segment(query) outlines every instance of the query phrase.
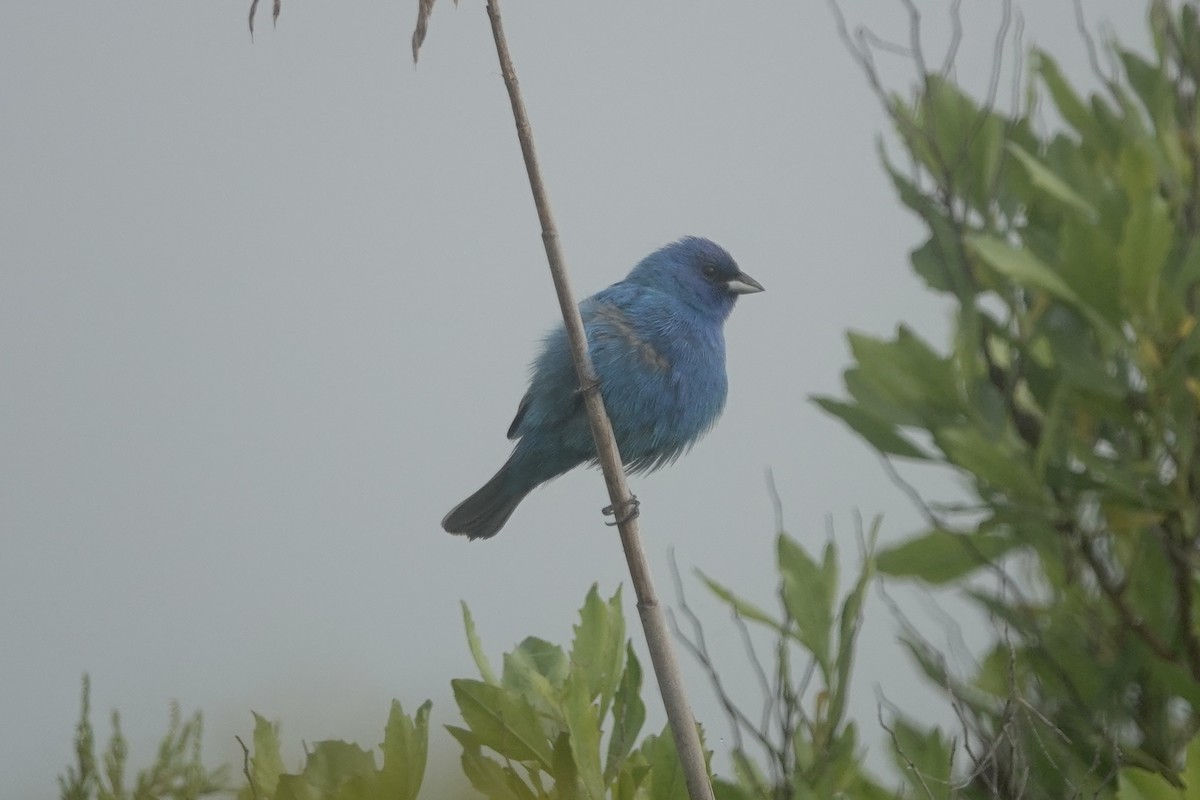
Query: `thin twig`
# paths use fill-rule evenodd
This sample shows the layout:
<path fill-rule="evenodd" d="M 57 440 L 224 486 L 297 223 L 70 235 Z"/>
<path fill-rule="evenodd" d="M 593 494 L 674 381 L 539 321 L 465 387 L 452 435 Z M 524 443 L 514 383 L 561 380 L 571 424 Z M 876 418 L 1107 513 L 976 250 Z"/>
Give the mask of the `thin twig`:
<path fill-rule="evenodd" d="M 235 735 L 236 740 L 243 750 L 243 773 L 247 779 L 251 794 L 254 800 L 258 800 L 259 796 L 258 789 L 250 768 L 250 751 L 240 736 Z"/>
<path fill-rule="evenodd" d="M 1106 597 L 1126 628 L 1130 630 L 1158 657 L 1169 662 L 1175 662 L 1175 655 L 1171 650 L 1132 608 L 1125 597 L 1125 582 L 1113 576 L 1097 551 L 1091 535 L 1081 531 L 1077 531 L 1079 538 L 1079 549 L 1090 567 L 1098 586 Z"/>
<path fill-rule="evenodd" d="M 523 157 L 541 228 L 544 245 L 590 425 L 626 557 L 651 658 L 691 800 L 711 800 L 713 796 L 704 755 L 671 640 L 668 623 L 655 594 L 647 560 L 641 542 L 636 514 L 629 512 L 635 501 L 626 483 L 623 465 L 599 388 L 579 310 L 571 290 L 562 250 L 539 166 L 529 120 L 503 30 L 498 0 L 488 0 L 487 9 L 503 77 L 508 91 Z"/>
<path fill-rule="evenodd" d="M 1182 534 L 1178 533 L 1169 526 L 1162 533 L 1166 554 L 1172 570 L 1175 587 L 1177 614 L 1177 635 L 1183 648 L 1188 668 L 1195 680 L 1200 680 L 1200 641 L 1197 637 L 1194 615 L 1194 588 L 1195 572 L 1190 560 L 1186 546 L 1181 540 Z"/>

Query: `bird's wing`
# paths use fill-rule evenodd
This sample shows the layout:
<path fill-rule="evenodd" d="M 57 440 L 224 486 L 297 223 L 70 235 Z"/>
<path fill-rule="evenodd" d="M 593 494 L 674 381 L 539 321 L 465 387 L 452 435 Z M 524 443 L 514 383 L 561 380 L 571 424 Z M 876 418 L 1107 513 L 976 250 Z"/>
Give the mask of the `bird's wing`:
<path fill-rule="evenodd" d="M 511 424 L 506 434 L 508 439 L 513 440 L 518 438 L 518 429 L 529 408 L 531 398 L 528 391 L 523 397 L 519 404 L 517 411 Z"/>
<path fill-rule="evenodd" d="M 605 314 L 607 309 L 611 312 L 611 303 L 620 297 L 622 292 L 617 284 L 585 299 L 578 305 L 586 333 L 590 341 L 595 336 L 597 325 L 607 325 Z M 543 345 L 542 359 L 546 356 L 548 350 L 561 355 L 567 367 L 571 366 L 564 328 L 561 324 L 549 333 Z M 533 386 L 521 399 L 515 415 L 507 432 L 507 439 L 514 440 L 521 437 L 520 428 L 533 402 Z M 567 412 L 568 416 L 582 411 L 582 396 L 575 391 L 574 401 Z"/>

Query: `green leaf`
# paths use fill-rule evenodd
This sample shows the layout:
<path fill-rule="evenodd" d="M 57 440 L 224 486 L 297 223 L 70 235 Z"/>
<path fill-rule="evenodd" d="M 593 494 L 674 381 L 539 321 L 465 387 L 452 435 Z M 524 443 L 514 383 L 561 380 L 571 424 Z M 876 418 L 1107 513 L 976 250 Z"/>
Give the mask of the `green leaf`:
<path fill-rule="evenodd" d="M 935 210 L 936 206 L 930 198 L 906 175 L 893 165 L 888 157 L 882 141 L 880 139 L 877 143 L 877 152 L 881 162 L 890 177 L 902 203 L 915 212 L 919 216 L 924 217 Z"/>
<path fill-rule="evenodd" d="M 875 575 L 875 560 L 870 552 L 877 537 L 880 522 L 877 518 L 868 539 L 868 552 L 855 585 L 844 600 L 838 618 L 838 643 L 835 661 L 835 681 L 826 689 L 830 694 L 828 719 L 830 727 L 836 730 L 841 723 L 849 697 L 850 678 L 861 624 L 866 591 Z"/>
<path fill-rule="evenodd" d="M 1114 233 L 1105 226 L 1090 224 L 1077 217 L 1068 217 L 1060 229 L 1058 244 L 1058 267 L 1060 275 L 1086 305 L 1094 309 L 1110 324 L 1119 325 L 1122 318 L 1121 309 L 1120 270 L 1117 260 L 1117 242 Z"/>
<path fill-rule="evenodd" d="M 1185 797 L 1189 800 L 1200 800 L 1200 736 L 1194 736 L 1188 745 L 1184 770 L 1181 777 L 1186 788 Z"/>
<path fill-rule="evenodd" d="M 538 713 L 561 722 L 561 691 L 569 671 L 569 659 L 560 647 L 537 637 L 526 637 L 515 650 L 504 655 L 502 685 L 508 690 L 523 695 Z"/>
<path fill-rule="evenodd" d="M 577 775 L 589 800 L 603 800 L 605 793 L 605 783 L 600 764 L 600 732 L 598 708 L 592 701 L 586 677 L 575 671 L 568 679 L 565 686 L 563 709 L 570 735 L 569 740 L 570 749 Z"/>
<path fill-rule="evenodd" d="M 633 753 L 623 767 L 612 789 L 613 800 L 644 800 L 646 794 L 641 791 L 641 787 L 647 780 L 650 770 L 645 757 L 639 750 Z"/>
<path fill-rule="evenodd" d="M 320 794 L 311 786 L 303 775 L 283 774 L 279 776 L 278 784 L 272 796 L 272 800 L 318 800 Z"/>
<path fill-rule="evenodd" d="M 253 712 L 255 726 L 253 736 L 254 752 L 250 760 L 250 778 L 254 791 L 264 797 L 271 797 L 275 795 L 277 785 L 284 770 L 281 754 L 278 724 L 270 722 L 258 714 Z"/>
<path fill-rule="evenodd" d="M 771 797 L 773 793 L 770 780 L 765 776 L 756 762 L 747 756 L 745 752 L 739 749 L 731 753 L 734 770 L 740 785 L 747 789 L 751 797 L 758 798 L 764 798 Z"/>
<path fill-rule="evenodd" d="M 642 670 L 631 643 L 627 643 L 624 673 L 612 703 L 612 716 L 613 722 L 608 744 L 604 773 L 605 781 L 610 784 L 619 772 L 635 744 L 645 720 L 645 706 L 640 696 L 642 681 Z"/>
<path fill-rule="evenodd" d="M 1114 399 L 1123 400 L 1128 391 L 1128 386 L 1111 374 L 1108 363 L 1102 358 L 1085 322 L 1072 311 L 1061 307 L 1048 310 L 1036 332 L 1048 346 L 1053 360 L 1045 365 L 1053 369 L 1055 378 L 1062 375 L 1072 387 Z"/>
<path fill-rule="evenodd" d="M 625 639 L 625 630 L 619 589 L 607 603 L 600 599 L 596 584 L 593 584 L 580 611 L 580 624 L 575 627 L 570 659 L 572 675 L 582 670 L 590 699 L 600 698 L 600 717 L 607 714 L 609 704 L 621 678 Z"/>
<path fill-rule="evenodd" d="M 892 404 L 909 410 L 925 421 L 958 412 L 961 405 L 953 370 L 948 359 L 938 354 L 908 328 L 900 325 L 895 340 L 887 341 L 852 332 L 848 336 L 852 352 L 858 362 L 860 377 Z"/>
<path fill-rule="evenodd" d="M 767 626 L 776 631 L 781 631 L 779 623 L 769 614 L 754 604 L 736 595 L 730 590 L 707 576 L 697 569 L 697 573 L 701 579 L 715 595 L 729 605 L 741 617 Z"/>
<path fill-rule="evenodd" d="M 843 374 L 843 381 L 848 394 L 864 412 L 892 426 L 907 427 L 911 426 L 928 427 L 930 415 L 927 410 L 917 406 L 908 398 L 894 398 L 891 388 L 878 383 L 873 373 L 867 368 L 858 366 L 847 369 Z"/>
<path fill-rule="evenodd" d="M 354 744 L 342 741 L 330 740 L 315 743 L 307 759 L 303 775 L 305 779 L 321 796 L 336 796 L 343 785 L 355 778 L 368 778 L 373 777 L 376 767 L 373 753 Z"/>
<path fill-rule="evenodd" d="M 1067 303 L 1086 316 L 1100 336 L 1109 343 L 1122 341 L 1119 332 L 1092 306 L 1086 303 L 1062 278 L 1043 263 L 1027 248 L 1014 248 L 996 237 L 980 235 L 968 237 L 968 244 L 983 262 L 1000 274 L 1020 286 L 1042 290 Z"/>
<path fill-rule="evenodd" d="M 927 461 L 930 456 L 908 440 L 892 425 L 872 415 L 859 406 L 850 404 L 827 397 L 812 397 L 813 401 L 826 412 L 840 419 L 882 454 Z"/>
<path fill-rule="evenodd" d="M 714 800 L 755 800 L 756 795 L 753 795 L 736 784 L 723 779 L 718 778 L 713 780 Z M 763 797 L 769 796 L 764 793 Z"/>
<path fill-rule="evenodd" d="M 509 688 L 524 690 L 529 687 L 529 674 L 540 675 L 554 687 L 562 687 L 569 672 L 569 660 L 559 645 L 531 636 L 525 638 L 512 653 L 505 655 L 502 684 Z"/>
<path fill-rule="evenodd" d="M 1073 189 L 1070 185 L 1043 163 L 1014 143 L 1009 141 L 1007 148 L 1028 173 L 1034 187 L 1059 204 L 1084 216 L 1090 221 L 1096 221 L 1099 217 L 1098 211 Z"/>
<path fill-rule="evenodd" d="M 978 289 L 966 266 L 958 227 L 946 217 L 945 212 L 934 207 L 923 215 L 923 220 L 930 232 L 929 238 L 918 248 L 910 252 L 909 257 L 915 272 L 935 291 L 950 292 L 963 299 L 973 297 Z"/>
<path fill-rule="evenodd" d="M 461 601 L 464 625 L 471 654 L 483 679 L 488 683 L 498 685 L 499 683 L 483 650 L 482 644 L 478 636 L 474 622 L 468 606 L 465 601 Z"/>
<path fill-rule="evenodd" d="M 943 740 L 940 730 L 922 731 L 903 719 L 899 718 L 892 721 L 893 758 L 898 768 L 906 777 L 916 796 L 927 797 L 931 800 L 949 800 L 951 796 L 951 768 L 953 760 L 950 746 Z"/>
<path fill-rule="evenodd" d="M 428 700 L 418 708 L 415 719 L 406 716 L 399 701 L 393 700 L 381 748 L 383 755 L 383 766 L 379 776 L 382 793 L 394 800 L 416 800 L 422 782 L 427 761 L 428 725 L 431 704 Z"/>
<path fill-rule="evenodd" d="M 1119 772 L 1117 797 L 1121 800 L 1194 800 L 1195 795 L 1190 795 L 1172 784 L 1161 775 L 1134 767 L 1124 767 Z"/>
<path fill-rule="evenodd" d="M 551 749 L 533 708 L 524 697 L 504 688 L 474 680 L 456 679 L 451 682 L 454 695 L 464 720 L 481 742 L 503 756 L 518 761 L 535 762 L 548 771 L 552 758 Z"/>
<path fill-rule="evenodd" d="M 1036 70 L 1049 91 L 1057 109 L 1065 121 L 1083 136 L 1085 141 L 1096 135 L 1096 124 L 1088 107 L 1065 79 L 1054 59 L 1042 49 L 1034 52 Z"/>
<path fill-rule="evenodd" d="M 826 569 L 818 565 L 799 544 L 784 534 L 777 536 L 777 555 L 785 605 L 796 626 L 794 635 L 814 656 L 827 682 L 830 675 L 830 640 L 833 599 L 836 592 L 836 566 L 834 572 L 832 585 Z M 827 562 L 833 551 L 829 545 L 826 551 Z"/>
<path fill-rule="evenodd" d="M 1132 51 L 1128 50 L 1118 50 L 1118 54 L 1124 66 L 1129 83 L 1145 108 L 1150 119 L 1158 126 L 1163 127 L 1170 126 L 1173 115 L 1172 106 L 1172 88 L 1167 79 L 1157 66 L 1148 62 Z"/>
<path fill-rule="evenodd" d="M 987 265 L 1005 277 L 1020 285 L 1043 290 L 1074 305 L 1082 305 L 1082 300 L 1061 278 L 1044 264 L 1026 248 L 1015 248 L 997 237 L 986 235 L 972 235 L 967 238 L 968 245 Z"/>
<path fill-rule="evenodd" d="M 671 732 L 668 726 L 661 734 L 648 736 L 640 749 L 650 768 L 648 777 L 649 789 L 647 800 L 689 800 L 686 784 Z"/>
<path fill-rule="evenodd" d="M 576 800 L 583 796 L 583 789 L 572 753 L 571 737 L 565 730 L 556 739 L 554 743 L 554 758 L 552 775 L 554 780 L 555 800 Z"/>
<path fill-rule="evenodd" d="M 1041 503 L 1044 498 L 1045 487 L 1032 472 L 1030 459 L 1026 458 L 1016 445 L 1006 439 L 994 438 L 975 428 L 944 428 L 936 432 L 935 440 L 951 462 L 974 476 L 977 480 L 1009 494 L 1014 500 L 1030 503 Z"/>
<path fill-rule="evenodd" d="M 509 770 L 493 759 L 483 754 L 478 744 L 472 741 L 469 732 L 447 725 L 448 730 L 458 738 L 463 747 L 461 762 L 464 773 L 474 788 L 492 800 L 535 800 L 536 796 Z M 461 734 L 468 734 L 464 738 Z"/>
<path fill-rule="evenodd" d="M 876 561 L 879 571 L 890 576 L 916 578 L 934 585 L 942 585 L 959 579 L 1010 551 L 1020 544 L 1014 537 L 974 533 L 958 533 L 936 529 L 878 554 Z"/>
<path fill-rule="evenodd" d="M 1171 248 L 1174 229 L 1174 225 L 1168 205 L 1157 195 L 1147 195 L 1135 201 L 1128 217 L 1118 252 L 1118 261 L 1120 268 L 1122 296 L 1129 311 L 1134 316 L 1151 319 L 1157 315 L 1157 304 L 1160 278 L 1165 260 Z"/>

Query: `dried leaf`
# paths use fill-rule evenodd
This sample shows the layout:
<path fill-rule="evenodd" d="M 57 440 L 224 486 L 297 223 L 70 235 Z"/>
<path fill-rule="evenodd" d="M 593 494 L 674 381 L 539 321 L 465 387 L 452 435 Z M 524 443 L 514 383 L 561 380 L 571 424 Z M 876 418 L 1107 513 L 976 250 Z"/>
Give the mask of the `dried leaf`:
<path fill-rule="evenodd" d="M 418 62 L 419 50 L 425 38 L 427 31 L 429 19 L 435 0 L 419 0 L 418 16 L 412 37 L 412 48 L 414 65 Z"/>

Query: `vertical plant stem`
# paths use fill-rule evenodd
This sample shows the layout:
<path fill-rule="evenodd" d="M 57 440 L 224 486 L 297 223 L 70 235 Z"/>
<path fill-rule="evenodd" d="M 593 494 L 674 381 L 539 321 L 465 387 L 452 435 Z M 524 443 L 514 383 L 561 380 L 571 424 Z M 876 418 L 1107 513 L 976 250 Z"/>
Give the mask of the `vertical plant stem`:
<path fill-rule="evenodd" d="M 605 410 L 597 377 L 589 355 L 583 323 L 572 293 L 559 240 L 538 163 L 530 125 L 502 26 L 498 0 L 488 0 L 487 7 L 502 72 L 511 102 L 517 133 L 541 227 L 544 245 L 599 459 L 618 526 L 651 659 L 674 738 L 691 800 L 712 800 L 713 796 L 700 740 L 687 698 L 665 616 L 655 594 L 648 563 L 642 545 L 636 516 L 625 512 L 633 503 L 609 418 Z"/>

